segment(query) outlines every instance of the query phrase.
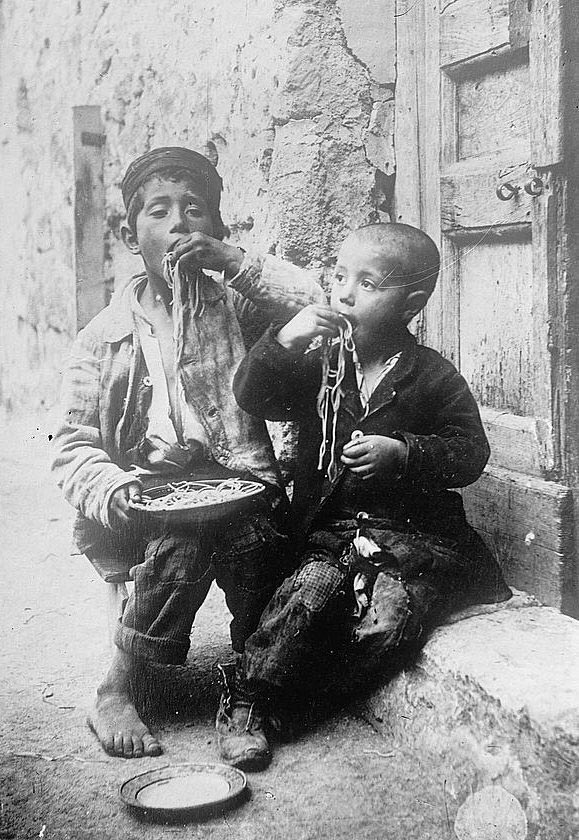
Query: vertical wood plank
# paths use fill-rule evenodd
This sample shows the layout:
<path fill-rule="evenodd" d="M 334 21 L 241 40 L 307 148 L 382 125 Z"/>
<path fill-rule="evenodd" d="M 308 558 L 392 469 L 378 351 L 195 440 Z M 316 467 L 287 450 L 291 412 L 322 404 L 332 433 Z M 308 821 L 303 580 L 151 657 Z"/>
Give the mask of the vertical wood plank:
<path fill-rule="evenodd" d="M 527 46 L 529 44 L 532 13 L 532 0 L 509 0 L 509 34 L 510 46 L 514 49 Z"/>
<path fill-rule="evenodd" d="M 422 182 L 420 193 L 421 197 L 421 226 L 440 247 L 441 232 L 440 215 L 440 113 L 441 92 L 439 46 L 439 0 L 425 0 L 423 8 L 424 58 L 420 63 L 419 81 L 420 153 L 420 167 Z"/>
<path fill-rule="evenodd" d="M 562 162 L 564 153 L 564 117 L 563 84 L 564 63 L 562 17 L 562 0 L 533 0 L 533 9 L 529 48 L 531 101 L 530 103 L 532 164 L 537 167 L 548 167 Z"/>
<path fill-rule="evenodd" d="M 104 261 L 104 239 L 105 201 L 103 177 L 104 143 L 103 125 L 99 106 L 75 106 L 73 110 L 73 163 L 75 190 L 74 201 L 75 255 L 77 330 L 83 327 L 105 306 Z"/>
<path fill-rule="evenodd" d="M 396 221 L 420 226 L 420 169 L 418 149 L 419 145 L 419 113 L 417 77 L 419 64 L 422 60 L 422 51 L 420 44 L 419 16 L 422 4 L 409 0 L 396 0 L 396 38 L 397 70 L 395 110 L 396 183 L 394 201 L 394 216 Z"/>
<path fill-rule="evenodd" d="M 442 255 L 441 215 L 440 196 L 441 138 L 441 88 L 443 83 L 440 70 L 440 0 L 426 0 L 424 7 L 423 29 L 424 33 L 424 59 L 422 65 L 420 92 L 420 123 L 422 127 L 420 138 L 420 168 L 422 183 L 420 191 L 421 201 L 421 225 L 437 244 L 441 253 L 441 270 L 437 284 L 424 313 L 423 319 L 424 323 L 422 340 L 440 351 L 444 351 L 443 316 L 443 287 L 445 283 Z"/>
<path fill-rule="evenodd" d="M 532 207 L 533 251 L 533 344 L 534 350 L 533 379 L 535 412 L 545 475 L 560 474 L 561 460 L 560 413 L 560 399 L 553 399 L 560 387 L 558 382 L 565 377 L 558 360 L 564 356 L 560 351 L 562 340 L 560 333 L 563 320 L 561 309 L 563 298 L 559 291 L 558 276 L 561 270 L 558 251 L 558 231 L 565 228 L 565 187 L 560 178 L 543 171 L 542 178 L 544 186 L 543 194 L 533 198 Z"/>
<path fill-rule="evenodd" d="M 576 0 L 557 0 L 557 13 L 561 15 L 562 49 L 562 59 L 564 63 L 563 86 L 561 98 L 563 104 L 564 146 L 565 164 L 563 168 L 566 191 L 562 199 L 565 215 L 565 227 L 559 231 L 557 250 L 560 267 L 557 287 L 551 292 L 562 300 L 563 331 L 558 368 L 565 377 L 558 377 L 561 397 L 561 434 L 563 446 L 562 460 L 563 475 L 573 491 L 575 519 L 575 544 L 573 576 L 574 591 L 572 602 L 564 606 L 565 610 L 579 618 L 579 435 L 577 431 L 579 427 L 579 110 L 577 106 L 577 99 L 579 88 L 579 18 Z"/>

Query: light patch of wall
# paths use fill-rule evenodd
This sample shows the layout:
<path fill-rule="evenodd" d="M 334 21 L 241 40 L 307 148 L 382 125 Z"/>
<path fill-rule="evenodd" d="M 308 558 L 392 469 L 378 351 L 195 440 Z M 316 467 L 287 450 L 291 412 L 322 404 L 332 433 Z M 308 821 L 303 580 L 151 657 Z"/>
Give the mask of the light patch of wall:
<path fill-rule="evenodd" d="M 75 331 L 73 240 L 72 106 L 100 105 L 106 132 L 105 166 L 106 206 L 106 278 L 111 285 L 123 283 L 139 266 L 118 241 L 118 227 L 123 210 L 118 187 L 127 162 L 151 146 L 181 144 L 202 150 L 210 140 L 219 154 L 219 168 L 224 180 L 223 215 L 235 242 L 275 252 L 303 265 L 329 265 L 347 229 L 381 217 L 388 208 L 388 175 L 393 174 L 391 104 L 393 84 L 390 60 L 380 56 L 381 38 L 391 44 L 394 22 L 390 0 L 367 0 L 361 17 L 353 0 L 321 3 L 310 0 L 198 0 L 195 4 L 173 0 L 5 0 L 0 6 L 0 145 L 3 175 L 0 181 L 0 218 L 5 246 L 0 255 L 0 404 L 17 408 L 56 401 L 62 361 Z M 369 26 L 381 7 L 378 27 Z"/>

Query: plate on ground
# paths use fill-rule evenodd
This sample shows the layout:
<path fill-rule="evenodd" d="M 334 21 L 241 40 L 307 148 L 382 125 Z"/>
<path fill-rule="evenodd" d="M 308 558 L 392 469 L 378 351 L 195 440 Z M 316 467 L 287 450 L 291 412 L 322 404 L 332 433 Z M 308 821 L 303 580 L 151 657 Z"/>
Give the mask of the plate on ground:
<path fill-rule="evenodd" d="M 171 524 L 181 524 L 219 519 L 232 513 L 236 513 L 253 504 L 258 496 L 265 490 L 265 486 L 259 482 L 237 478 L 184 481 L 175 481 L 143 491 L 141 501 L 129 503 L 132 509 L 153 516 Z"/>
<path fill-rule="evenodd" d="M 240 803 L 248 794 L 246 776 L 242 771 L 230 766 L 221 764 L 183 764 L 154 769 L 128 779 L 120 786 L 120 796 L 124 803 L 138 816 L 155 820 L 188 820 L 204 818 L 224 811 Z"/>

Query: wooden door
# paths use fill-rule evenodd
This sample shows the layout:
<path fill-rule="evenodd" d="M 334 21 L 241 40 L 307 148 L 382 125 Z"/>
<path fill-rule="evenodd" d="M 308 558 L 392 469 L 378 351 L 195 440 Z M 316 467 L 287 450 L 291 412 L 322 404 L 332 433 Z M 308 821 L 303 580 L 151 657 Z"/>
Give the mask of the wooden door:
<path fill-rule="evenodd" d="M 567 233 L 566 199 L 563 28 L 564 0 L 409 0 L 399 0 L 397 22 L 398 77 L 396 93 L 397 219 L 421 225 L 440 243 L 443 267 L 439 283 L 419 327 L 426 341 L 452 360 L 467 379 L 479 403 L 493 453 L 484 477 L 464 493 L 468 516 L 497 553 L 511 584 L 536 594 L 543 602 L 575 613 L 573 463 L 566 444 L 564 427 L 573 384 L 566 372 L 570 336 L 564 335 L 567 272 L 561 244 Z"/>

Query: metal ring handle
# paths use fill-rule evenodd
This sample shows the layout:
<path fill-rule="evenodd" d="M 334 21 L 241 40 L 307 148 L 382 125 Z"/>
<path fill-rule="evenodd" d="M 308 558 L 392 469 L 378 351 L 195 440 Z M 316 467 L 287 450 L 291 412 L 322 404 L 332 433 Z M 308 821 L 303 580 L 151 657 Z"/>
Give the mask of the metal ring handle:
<path fill-rule="evenodd" d="M 544 185 L 542 180 L 538 177 L 534 177 L 528 182 L 524 185 L 524 189 L 527 194 L 534 197 L 541 195 L 544 189 Z"/>
<path fill-rule="evenodd" d="M 510 182 L 506 182 L 499 185 L 496 189 L 496 194 L 500 201 L 507 201 L 511 199 L 517 195 L 520 190 L 520 187 L 514 185 Z"/>

